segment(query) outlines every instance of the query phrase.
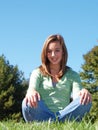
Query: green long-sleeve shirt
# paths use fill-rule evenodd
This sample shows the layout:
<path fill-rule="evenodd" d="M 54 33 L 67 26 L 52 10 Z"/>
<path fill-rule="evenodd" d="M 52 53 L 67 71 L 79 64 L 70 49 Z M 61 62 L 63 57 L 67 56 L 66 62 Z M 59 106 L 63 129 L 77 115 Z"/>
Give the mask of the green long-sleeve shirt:
<path fill-rule="evenodd" d="M 34 89 L 38 91 L 40 95 L 42 100 L 44 100 L 45 103 L 51 111 L 56 112 L 62 109 L 67 106 L 70 102 L 71 92 L 73 96 L 73 100 L 74 99 L 78 96 L 78 92 L 82 89 L 80 77 L 76 72 L 71 69 L 68 69 L 66 73 L 63 76 L 58 82 L 54 88 L 53 85 L 52 80 L 50 76 L 43 76 L 40 71 L 38 67 L 37 69 L 33 70 L 30 77 L 29 86 L 28 90 L 32 91 L 32 89 Z"/>

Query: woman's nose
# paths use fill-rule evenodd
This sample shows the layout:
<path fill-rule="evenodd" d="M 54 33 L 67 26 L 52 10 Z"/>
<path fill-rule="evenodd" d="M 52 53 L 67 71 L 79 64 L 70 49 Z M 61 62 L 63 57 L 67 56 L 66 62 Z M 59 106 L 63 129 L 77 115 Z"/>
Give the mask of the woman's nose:
<path fill-rule="evenodd" d="M 53 50 L 52 52 L 52 56 L 55 56 L 55 52 Z"/>

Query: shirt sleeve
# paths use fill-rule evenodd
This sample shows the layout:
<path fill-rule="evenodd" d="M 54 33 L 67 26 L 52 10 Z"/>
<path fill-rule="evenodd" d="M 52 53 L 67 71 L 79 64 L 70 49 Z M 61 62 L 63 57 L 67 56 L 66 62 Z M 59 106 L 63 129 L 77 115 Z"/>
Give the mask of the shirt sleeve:
<path fill-rule="evenodd" d="M 72 89 L 72 94 L 73 100 L 77 98 L 79 95 L 78 95 L 80 90 L 82 89 L 82 86 L 80 77 L 78 73 L 76 72 L 74 72 L 73 76 Z"/>
<path fill-rule="evenodd" d="M 41 75 L 39 69 L 34 69 L 36 70 L 33 70 L 30 77 L 28 90 L 36 89 L 35 90 L 39 87 L 39 86 L 41 79 Z"/>

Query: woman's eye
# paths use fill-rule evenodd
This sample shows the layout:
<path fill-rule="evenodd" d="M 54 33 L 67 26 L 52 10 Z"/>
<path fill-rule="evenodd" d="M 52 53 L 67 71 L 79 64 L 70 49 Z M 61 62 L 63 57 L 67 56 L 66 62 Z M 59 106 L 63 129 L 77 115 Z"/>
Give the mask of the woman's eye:
<path fill-rule="evenodd" d="M 61 50 L 56 50 L 56 52 L 59 52 Z"/>
<path fill-rule="evenodd" d="M 52 51 L 48 51 L 48 54 L 52 53 L 50 52 Z"/>

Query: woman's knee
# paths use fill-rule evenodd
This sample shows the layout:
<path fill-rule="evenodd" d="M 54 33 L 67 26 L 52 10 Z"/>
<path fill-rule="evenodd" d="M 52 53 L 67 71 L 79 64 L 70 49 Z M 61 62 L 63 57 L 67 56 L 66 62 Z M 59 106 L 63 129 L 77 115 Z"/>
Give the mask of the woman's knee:
<path fill-rule="evenodd" d="M 25 98 L 24 98 L 22 102 L 22 110 L 26 110 L 27 108 L 27 104 Z"/>

